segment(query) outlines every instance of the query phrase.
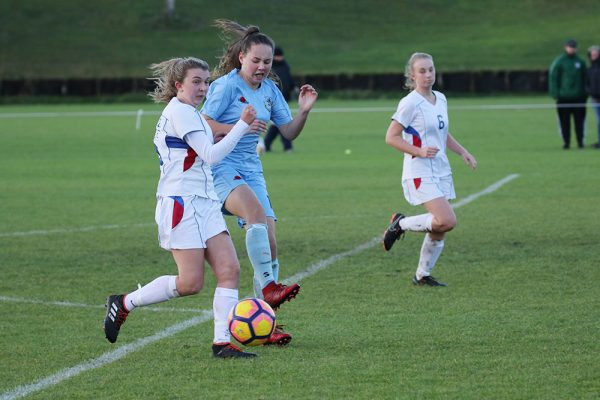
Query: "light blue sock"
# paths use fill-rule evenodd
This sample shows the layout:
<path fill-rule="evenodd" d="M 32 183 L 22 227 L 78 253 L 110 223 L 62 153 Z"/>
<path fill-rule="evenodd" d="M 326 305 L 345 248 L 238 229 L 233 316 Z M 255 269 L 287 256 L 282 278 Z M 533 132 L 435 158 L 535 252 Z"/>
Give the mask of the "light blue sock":
<path fill-rule="evenodd" d="M 272 263 L 273 277 L 275 282 L 279 282 L 279 263 L 277 257 L 276 259 L 272 261 Z"/>
<path fill-rule="evenodd" d="M 249 258 L 254 270 L 254 277 L 259 282 L 261 290 L 270 282 L 274 280 L 273 275 L 273 271 L 271 261 L 271 254 L 268 236 L 267 225 L 265 224 L 249 224 L 246 233 L 246 247 Z"/>
<path fill-rule="evenodd" d="M 264 300 L 264 296 L 262 292 L 262 288 L 260 283 L 256 277 L 256 276 L 253 277 L 253 281 L 254 297 L 256 298 Z"/>
<path fill-rule="evenodd" d="M 262 288 L 260 283 L 256 276 L 254 276 L 253 279 L 254 294 L 256 298 L 263 299 L 264 299 L 264 297 L 262 293 Z M 278 283 L 279 269 L 279 264 L 278 259 L 276 259 L 272 261 L 272 268 L 273 278 L 274 282 Z"/>

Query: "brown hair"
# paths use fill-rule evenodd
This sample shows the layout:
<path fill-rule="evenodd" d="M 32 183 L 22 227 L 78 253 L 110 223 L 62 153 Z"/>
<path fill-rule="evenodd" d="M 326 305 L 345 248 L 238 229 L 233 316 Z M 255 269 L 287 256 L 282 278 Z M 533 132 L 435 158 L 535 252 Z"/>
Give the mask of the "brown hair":
<path fill-rule="evenodd" d="M 176 81 L 182 83 L 189 69 L 193 69 L 197 68 L 208 71 L 209 67 L 208 63 L 200 59 L 192 57 L 187 57 L 183 58 L 175 58 L 151 65 L 149 67 L 152 71 L 153 78 L 148 78 L 155 81 L 156 87 L 153 92 L 147 94 L 157 103 L 164 102 L 168 102 L 177 95 L 177 90 L 175 86 Z"/>
<path fill-rule="evenodd" d="M 220 58 L 219 64 L 214 70 L 212 76 L 213 80 L 225 75 L 234 69 L 242 68 L 239 59 L 239 54 L 242 53 L 246 54 L 250 49 L 252 45 L 259 44 L 263 44 L 269 46 L 273 49 L 275 48 L 275 43 L 270 37 L 260 31 L 259 27 L 253 25 L 243 26 L 234 21 L 223 19 L 217 19 L 214 24 L 221 32 L 220 37 L 226 43 L 227 47 Z M 271 71 L 268 77 L 278 83 L 280 79 Z"/>

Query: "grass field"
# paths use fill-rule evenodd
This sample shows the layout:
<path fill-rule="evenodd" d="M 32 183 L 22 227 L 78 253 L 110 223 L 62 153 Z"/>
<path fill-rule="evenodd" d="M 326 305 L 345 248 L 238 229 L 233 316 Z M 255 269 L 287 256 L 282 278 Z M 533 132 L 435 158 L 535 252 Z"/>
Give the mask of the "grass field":
<path fill-rule="evenodd" d="M 320 101 L 292 154 L 283 154 L 277 142 L 273 153 L 262 156 L 271 197 L 280 219 L 277 229 L 283 278 L 303 273 L 301 295 L 281 308 L 278 317 L 295 336 L 288 349 L 259 348 L 257 360 L 216 360 L 211 357 L 212 322 L 203 322 L 202 310 L 211 310 L 214 280 L 208 268 L 206 288 L 199 295 L 162 304 L 156 309 L 138 309 L 130 315 L 115 346 L 107 343 L 101 329 L 106 295 L 131 290 L 159 275 L 176 273 L 170 255 L 158 247 L 153 217 L 158 169 L 152 142 L 156 105 L 104 105 L 1 107 L 0 112 L 0 271 L 0 359 L 0 398 L 61 399 L 186 399 L 190 398 L 309 399 L 591 399 L 600 397 L 598 283 L 600 276 L 598 243 L 600 150 L 562 150 L 553 108 L 517 108 L 520 104 L 549 102 L 544 98 L 510 98 L 450 99 L 450 131 L 478 158 L 479 170 L 472 172 L 451 154 L 458 203 L 512 174 L 519 177 L 455 210 L 460 224 L 449 235 L 434 274 L 450 284 L 446 289 L 415 288 L 411 284 L 422 236 L 410 233 L 387 254 L 372 240 L 382 232 L 392 211 L 422 212 L 407 205 L 400 191 L 401 155 L 385 145 L 383 138 L 396 101 Z M 240 230 L 228 219 L 242 267 L 241 296 L 251 294 L 251 271 Z M 33 115 L 18 118 L 10 113 L 90 113 L 60 117 Z M 145 109 L 140 131 L 135 129 L 135 111 Z M 590 111 L 587 144 L 595 142 Z M 481 108 L 495 104 L 516 105 L 513 109 Z M 100 112 L 131 112 L 120 116 Z"/>
<path fill-rule="evenodd" d="M 358 1 L 334 0 L 264 0 L 258 5 L 251 2 L 208 2 L 204 0 L 176 0 L 176 19 L 168 21 L 163 17 L 165 0 L 126 2 L 115 0 L 88 2 L 56 0 L 50 8 L 45 0 L 5 0 L 0 3 L 0 77 L 5 79 L 26 78 L 53 78 L 148 77 L 147 65 L 170 57 L 193 55 L 206 59 L 212 66 L 222 51 L 222 44 L 212 24 L 215 18 L 227 18 L 258 25 L 286 50 L 287 57 L 295 74 L 360 73 L 402 72 L 409 55 L 417 50 L 434 54 L 438 71 L 507 70 L 542 70 L 548 68 L 553 59 L 562 51 L 562 45 L 568 37 L 578 38 L 582 51 L 599 42 L 597 26 L 600 4 L 597 0 L 574 0 L 567 2 L 548 0 L 489 0 L 485 1 L 467 0 L 454 1 L 434 0 L 416 2 L 407 0 L 388 1 L 382 0 Z"/>

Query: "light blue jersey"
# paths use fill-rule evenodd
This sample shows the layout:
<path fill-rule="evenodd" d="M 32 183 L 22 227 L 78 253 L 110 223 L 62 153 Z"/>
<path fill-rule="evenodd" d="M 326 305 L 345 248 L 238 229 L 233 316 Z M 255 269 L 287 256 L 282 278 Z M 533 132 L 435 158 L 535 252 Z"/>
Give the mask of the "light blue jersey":
<path fill-rule="evenodd" d="M 234 124 L 240 119 L 243 109 L 250 103 L 257 112 L 256 118 L 266 122 L 271 121 L 277 126 L 285 125 L 292 121 L 291 111 L 281 92 L 272 80 L 266 78 L 257 89 L 253 90 L 239 75 L 239 69 L 234 69 L 229 73 L 217 79 L 210 85 L 206 100 L 202 108 L 201 113 L 220 123 Z M 217 171 L 220 165 L 226 164 L 238 170 L 249 172 L 262 171 L 262 165 L 256 151 L 259 134 L 245 134 L 230 154 L 214 167 Z"/>

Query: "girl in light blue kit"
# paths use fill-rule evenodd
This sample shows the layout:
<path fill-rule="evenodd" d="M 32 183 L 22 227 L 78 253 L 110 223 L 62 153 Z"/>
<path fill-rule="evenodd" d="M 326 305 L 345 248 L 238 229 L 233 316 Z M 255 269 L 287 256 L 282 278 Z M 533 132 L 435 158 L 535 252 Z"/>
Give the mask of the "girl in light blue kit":
<path fill-rule="evenodd" d="M 298 104 L 298 113 L 294 118 L 280 90 L 272 79 L 279 80 L 271 72 L 275 44 L 272 39 L 253 26 L 244 27 L 233 21 L 217 20 L 216 25 L 222 32 L 224 39 L 232 39 L 213 74 L 216 79 L 211 85 L 201 112 L 209 123 L 217 140 L 226 134 L 240 118 L 242 110 L 249 104 L 256 109 L 257 117 L 250 127 L 251 134 L 245 135 L 230 154 L 213 167 L 215 189 L 227 212 L 239 217 L 246 228 L 246 246 L 250 261 L 254 269 L 255 295 L 261 297 L 275 309 L 296 296 L 300 289 L 298 284 L 285 285 L 278 283 L 278 266 L 275 227 L 276 217 L 268 195 L 261 162 L 256 152 L 259 135 L 265 131 L 269 121 L 273 121 L 286 139 L 293 140 L 300 134 L 318 95 L 311 85 L 303 85 L 300 89 Z M 291 336 L 278 328 L 267 344 L 285 345 L 290 342 Z"/>

